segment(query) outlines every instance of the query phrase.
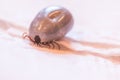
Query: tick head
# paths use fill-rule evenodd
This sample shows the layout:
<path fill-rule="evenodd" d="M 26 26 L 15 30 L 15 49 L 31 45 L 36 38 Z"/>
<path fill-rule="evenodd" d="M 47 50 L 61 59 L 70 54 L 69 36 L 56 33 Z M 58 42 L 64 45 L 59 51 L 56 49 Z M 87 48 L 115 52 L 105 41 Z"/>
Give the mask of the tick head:
<path fill-rule="evenodd" d="M 37 34 L 34 38 L 35 43 L 37 44 L 41 43 L 41 40 L 39 36 Z"/>

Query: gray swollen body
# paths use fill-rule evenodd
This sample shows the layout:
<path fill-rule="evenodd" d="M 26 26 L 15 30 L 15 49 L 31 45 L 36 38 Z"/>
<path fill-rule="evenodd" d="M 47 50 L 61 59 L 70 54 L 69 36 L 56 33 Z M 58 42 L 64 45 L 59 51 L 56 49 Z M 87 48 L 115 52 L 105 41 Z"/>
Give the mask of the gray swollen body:
<path fill-rule="evenodd" d="M 35 36 L 39 36 L 39 37 L 42 43 L 43 42 L 49 42 L 54 40 L 58 40 L 64 37 L 67 33 L 68 32 L 70 31 L 72 27 L 74 22 L 73 23 L 73 18 L 70 12 L 66 9 L 62 7 L 58 6 L 50 6 L 52 7 L 48 7 L 40 11 L 32 22 L 29 29 L 29 35 L 33 41 L 35 37 Z"/>

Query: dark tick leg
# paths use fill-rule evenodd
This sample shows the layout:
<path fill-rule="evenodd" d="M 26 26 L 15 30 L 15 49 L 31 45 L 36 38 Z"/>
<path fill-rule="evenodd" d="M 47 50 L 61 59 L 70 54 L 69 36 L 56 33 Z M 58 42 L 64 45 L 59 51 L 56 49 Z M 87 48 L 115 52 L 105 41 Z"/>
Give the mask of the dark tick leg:
<path fill-rule="evenodd" d="M 46 44 L 50 49 L 50 46 L 51 48 L 50 43 L 46 42 Z"/>
<path fill-rule="evenodd" d="M 49 48 L 50 48 L 50 44 L 46 44 Z"/>
<path fill-rule="evenodd" d="M 57 42 L 53 41 L 53 43 L 57 45 L 59 50 L 60 50 L 60 46 Z"/>
<path fill-rule="evenodd" d="M 59 50 L 60 50 L 60 46 L 57 42 L 53 41 L 47 42 L 41 42 L 41 40 L 39 36 L 37 34 L 34 38 L 34 40 L 32 40 L 30 36 L 25 33 L 23 34 L 23 38 L 27 38 L 31 41 L 38 46 L 42 47 L 47 46 L 50 48 L 51 46 L 53 50 L 55 47 L 55 43 L 57 45 Z"/>
<path fill-rule="evenodd" d="M 47 42 L 42 42 L 41 44 L 44 46 L 48 46 L 50 49 L 50 44 Z"/>
<path fill-rule="evenodd" d="M 52 49 L 56 48 L 55 47 L 55 44 L 54 46 L 53 42 L 49 43 L 52 45 Z"/>

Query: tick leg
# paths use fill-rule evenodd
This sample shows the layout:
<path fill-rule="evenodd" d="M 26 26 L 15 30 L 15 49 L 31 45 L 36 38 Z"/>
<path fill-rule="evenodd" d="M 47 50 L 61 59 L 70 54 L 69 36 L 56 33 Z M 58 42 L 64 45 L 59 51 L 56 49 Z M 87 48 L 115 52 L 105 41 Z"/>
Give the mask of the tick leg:
<path fill-rule="evenodd" d="M 40 42 L 39 44 L 36 45 L 42 47 L 41 43 Z"/>
<path fill-rule="evenodd" d="M 22 35 L 22 37 L 24 40 L 27 36 L 27 33 L 25 31 Z"/>
<path fill-rule="evenodd" d="M 50 43 L 46 43 L 42 42 L 41 44 L 41 48 L 42 46 L 45 47 L 46 47 L 46 46 L 50 48 Z"/>
<path fill-rule="evenodd" d="M 54 46 L 53 42 L 49 43 L 52 45 L 52 49 L 56 48 L 55 47 L 55 44 Z"/>
<path fill-rule="evenodd" d="M 42 45 L 49 47 L 50 49 L 50 45 L 51 44 L 47 43 Z"/>
<path fill-rule="evenodd" d="M 31 38 L 27 33 L 23 33 L 22 38 L 23 36 L 23 39 L 27 38 L 34 43 L 35 43 L 35 41 L 31 39 Z"/>
<path fill-rule="evenodd" d="M 60 50 L 60 46 L 57 42 L 53 41 L 53 43 L 57 45 L 59 50 Z"/>

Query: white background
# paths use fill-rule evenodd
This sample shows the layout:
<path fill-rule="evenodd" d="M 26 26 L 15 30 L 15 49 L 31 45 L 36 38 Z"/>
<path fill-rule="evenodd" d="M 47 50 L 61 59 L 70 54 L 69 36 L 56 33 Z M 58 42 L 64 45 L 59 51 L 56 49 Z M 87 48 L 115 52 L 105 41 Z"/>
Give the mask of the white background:
<path fill-rule="evenodd" d="M 120 66 L 119 64 L 115 64 L 108 60 L 93 56 L 87 56 L 75 55 L 72 51 L 73 54 L 56 54 L 60 51 L 55 51 L 43 50 L 34 48 L 30 45 L 21 39 L 14 36 L 14 37 L 1 30 L 0 35 L 0 80 L 120 80 Z M 71 40 L 69 45 L 75 49 L 85 49 L 89 51 L 96 51 L 101 53 L 102 54 L 113 54 L 115 53 L 120 54 L 120 20 L 120 0 L 59 0 L 7 0 L 0 0 L 0 18 L 1 20 L 8 21 L 14 24 L 21 25 L 22 27 L 29 28 L 29 26 L 31 22 L 37 13 L 42 9 L 47 6 L 54 5 L 60 5 L 70 10 L 71 13 L 73 14 L 75 23 L 73 29 L 67 36 L 73 38 L 71 39 L 80 40 L 80 44 L 71 43 Z M 4 22 L 4 24 L 0 23 L 0 28 L 2 29 L 7 26 L 11 29 L 7 31 L 16 35 L 18 32 L 14 30 L 11 30 L 12 25 L 11 27 L 6 21 L 6 25 Z M 22 33 L 25 31 L 21 32 Z M 88 42 L 83 42 L 86 41 Z"/>

